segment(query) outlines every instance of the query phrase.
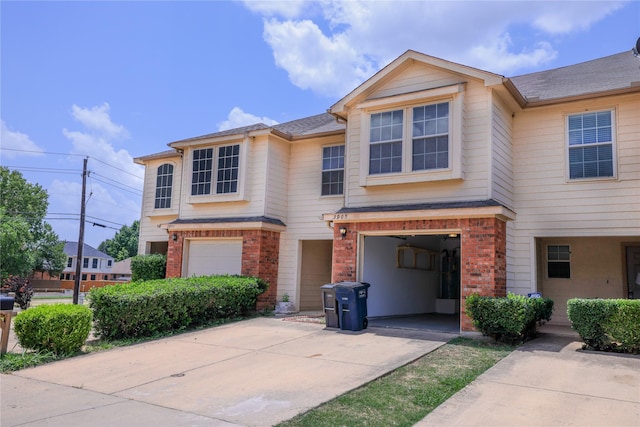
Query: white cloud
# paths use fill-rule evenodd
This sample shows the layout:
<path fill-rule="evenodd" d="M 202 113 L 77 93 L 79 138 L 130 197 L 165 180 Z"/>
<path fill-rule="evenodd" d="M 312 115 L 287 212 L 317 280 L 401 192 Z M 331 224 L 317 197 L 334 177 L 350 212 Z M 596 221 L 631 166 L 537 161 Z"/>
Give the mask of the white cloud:
<path fill-rule="evenodd" d="M 63 134 L 72 144 L 71 154 L 77 154 L 89 156 L 88 166 L 89 174 L 87 181 L 87 214 L 103 220 L 91 220 L 117 229 L 121 226 L 112 223 L 128 225 L 140 217 L 144 170 L 142 166 L 133 163 L 133 159 L 127 150 L 114 148 L 113 141 L 128 134 L 124 126 L 113 123 L 109 114 L 109 107 L 106 103 L 101 106 L 84 108 L 73 105 L 71 114 L 86 128 L 82 130 L 73 130 L 63 129 Z M 70 202 L 62 199 L 71 197 L 72 205 L 79 203 L 80 195 L 79 184 L 72 182 L 56 180 L 51 186 L 52 205 L 59 205 L 62 212 L 77 211 L 77 207 L 65 206 Z M 93 227 L 90 232 L 95 242 L 97 236 L 101 237 L 97 244 L 107 238 L 112 238 L 116 230 Z"/>
<path fill-rule="evenodd" d="M 267 117 L 259 117 L 249 113 L 244 112 L 240 107 L 234 107 L 228 114 L 227 120 L 217 123 L 218 131 L 222 131 L 255 124 L 262 123 L 271 126 L 279 123 L 278 122 Z"/>
<path fill-rule="evenodd" d="M 343 96 L 390 61 L 409 49 L 505 75 L 512 75 L 523 68 L 542 67 L 558 56 L 553 44 L 558 36 L 583 31 L 624 5 L 624 2 L 567 1 L 563 2 L 533 1 L 498 1 L 494 2 L 450 1 L 401 1 L 336 0 L 312 2 L 287 8 L 286 4 L 272 1 L 258 7 L 251 2 L 244 2 L 247 7 L 264 16 L 264 39 L 272 49 L 276 64 L 287 72 L 292 83 L 301 88 L 332 97 Z"/>
<path fill-rule="evenodd" d="M 2 150 L 2 158 L 7 159 L 14 159 L 21 156 L 42 156 L 44 150 L 31 140 L 28 135 L 17 131 L 11 131 L 6 125 L 5 120 L 0 120 L 0 146 L 4 149 L 10 149 L 8 150 Z M 10 150 L 22 150 L 20 151 L 8 151 Z"/>
<path fill-rule="evenodd" d="M 245 0 L 243 2 L 248 9 L 259 14 L 266 16 L 278 15 L 287 18 L 293 18 L 298 17 L 306 6 L 311 3 L 306 0 L 287 0 L 283 1 L 271 0 L 258 1 L 254 0 Z"/>
<path fill-rule="evenodd" d="M 123 137 L 127 137 L 128 133 L 123 126 L 114 124 L 111 120 L 109 113 L 110 108 L 109 104 L 105 102 L 100 106 L 96 106 L 89 108 L 81 108 L 74 104 L 71 111 L 73 117 L 87 128 L 98 132 L 110 138 Z"/>

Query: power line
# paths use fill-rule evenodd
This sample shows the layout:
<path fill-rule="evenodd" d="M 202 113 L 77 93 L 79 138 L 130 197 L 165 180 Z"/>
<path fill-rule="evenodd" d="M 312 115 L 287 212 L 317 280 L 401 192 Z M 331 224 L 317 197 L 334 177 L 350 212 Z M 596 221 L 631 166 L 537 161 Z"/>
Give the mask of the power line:
<path fill-rule="evenodd" d="M 31 153 L 57 155 L 70 156 L 85 157 L 96 161 L 124 173 L 141 180 L 145 179 L 132 173 L 128 171 L 89 155 L 78 154 L 66 153 L 62 153 L 42 151 L 32 150 L 23 150 L 19 149 L 7 148 L 0 147 L 0 150 Z"/>
<path fill-rule="evenodd" d="M 100 174 L 99 174 L 95 172 L 91 172 L 90 177 L 90 179 L 92 175 L 101 177 L 110 181 L 112 181 L 118 184 L 118 185 L 126 187 L 141 193 L 143 192 L 137 188 L 124 184 Z"/>
<path fill-rule="evenodd" d="M 47 173 L 78 174 L 82 171 L 71 169 L 44 168 L 22 166 L 5 165 L 6 168 L 18 170 L 29 171 Z"/>
<path fill-rule="evenodd" d="M 136 192 L 129 190 L 119 186 L 97 178 L 90 178 L 100 182 L 101 182 L 107 185 L 109 185 L 119 189 L 119 190 L 131 193 L 139 196 L 143 194 L 142 191 L 138 190 L 136 190 Z"/>

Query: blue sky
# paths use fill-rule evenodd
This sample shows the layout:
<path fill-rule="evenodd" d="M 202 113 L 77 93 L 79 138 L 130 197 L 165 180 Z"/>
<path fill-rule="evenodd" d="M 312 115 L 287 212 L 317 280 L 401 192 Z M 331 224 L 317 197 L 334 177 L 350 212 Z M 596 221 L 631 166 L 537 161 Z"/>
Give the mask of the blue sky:
<path fill-rule="evenodd" d="M 507 76 L 512 76 L 568 65 L 631 50 L 640 34 L 640 1 L 502 1 L 492 2 L 470 1 L 429 2 L 407 1 L 190 1 L 33 2 L 1 0 L 0 5 L 0 73 L 1 164 L 21 171 L 27 180 L 41 184 L 49 193 L 49 220 L 61 239 L 77 241 L 82 161 L 88 154 L 90 175 L 88 187 L 86 242 L 94 246 L 115 234 L 117 228 L 140 217 L 143 168 L 134 164 L 132 158 L 165 150 L 169 142 L 258 122 L 279 123 L 321 113 L 403 52 L 410 49 Z M 112 228 L 94 227 L 93 222 Z"/>

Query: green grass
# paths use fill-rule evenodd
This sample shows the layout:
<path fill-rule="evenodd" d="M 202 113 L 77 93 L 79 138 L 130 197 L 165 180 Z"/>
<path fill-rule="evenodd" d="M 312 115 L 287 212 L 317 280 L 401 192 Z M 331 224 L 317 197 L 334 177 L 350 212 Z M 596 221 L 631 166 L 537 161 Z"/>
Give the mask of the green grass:
<path fill-rule="evenodd" d="M 411 426 L 417 422 L 442 403 L 512 351 L 515 347 L 466 338 L 456 338 L 429 354 L 380 378 L 281 424 L 278 427 L 319 426 Z"/>
<path fill-rule="evenodd" d="M 52 353 L 39 352 L 11 353 L 7 352 L 0 357 L 0 373 L 7 373 L 31 367 L 37 366 L 60 359 Z"/>

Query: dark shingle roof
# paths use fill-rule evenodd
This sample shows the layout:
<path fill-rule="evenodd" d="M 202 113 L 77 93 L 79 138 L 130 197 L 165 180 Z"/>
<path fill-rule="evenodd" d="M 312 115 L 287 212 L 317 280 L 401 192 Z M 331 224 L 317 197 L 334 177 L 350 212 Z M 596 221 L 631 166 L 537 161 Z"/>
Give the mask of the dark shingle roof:
<path fill-rule="evenodd" d="M 100 258 L 113 259 L 112 257 L 92 247 L 85 243 L 83 246 L 83 257 L 89 257 Z M 64 249 L 65 254 L 70 257 L 77 256 L 78 248 L 78 242 L 65 242 Z"/>
<path fill-rule="evenodd" d="M 640 60 L 629 51 L 621 53 L 573 65 L 514 77 L 510 79 L 522 95 L 530 102 L 545 101 L 562 98 L 578 97 L 590 94 L 620 90 L 640 85 Z"/>
<path fill-rule="evenodd" d="M 504 206 L 495 200 L 489 199 L 490 200 L 468 201 L 444 202 L 413 204 L 390 205 L 386 205 L 359 207 L 343 207 L 337 212 L 338 214 L 345 213 L 381 212 L 391 212 L 417 210 L 431 210 L 442 209 L 465 208 L 498 207 L 496 206 Z"/>
<path fill-rule="evenodd" d="M 178 219 L 174 220 L 169 224 L 200 224 L 223 223 L 234 223 L 257 222 L 263 222 L 277 225 L 286 226 L 281 220 L 264 216 L 258 216 L 256 217 L 233 217 L 211 218 Z"/>

